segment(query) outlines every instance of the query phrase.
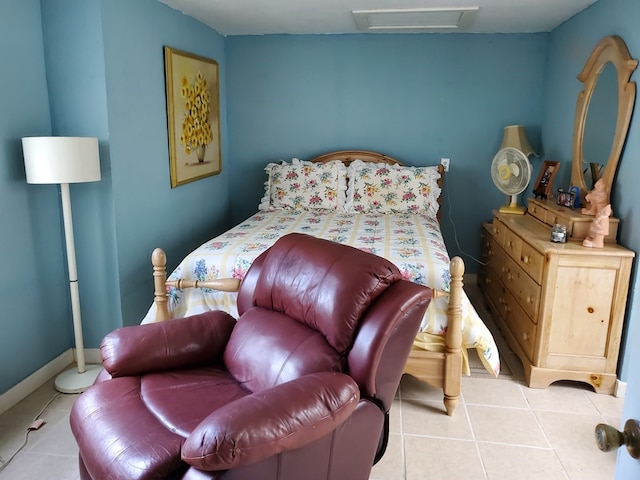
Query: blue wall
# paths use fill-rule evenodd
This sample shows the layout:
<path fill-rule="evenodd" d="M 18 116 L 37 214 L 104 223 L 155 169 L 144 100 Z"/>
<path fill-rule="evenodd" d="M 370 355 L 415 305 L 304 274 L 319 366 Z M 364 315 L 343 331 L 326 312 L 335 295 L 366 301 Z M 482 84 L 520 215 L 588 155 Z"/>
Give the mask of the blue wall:
<path fill-rule="evenodd" d="M 268 162 L 297 157 L 304 159 L 335 149 L 369 149 L 387 153 L 410 165 L 438 164 L 440 157 L 451 157 L 451 167 L 444 196 L 443 233 L 453 255 L 467 252 L 479 259 L 479 222 L 491 219 L 491 211 L 504 202 L 505 196 L 496 189 L 491 180 L 489 166 L 501 142 L 504 125 L 525 124 L 531 144 L 539 151 L 545 69 L 548 52 L 548 34 L 530 35 L 422 35 L 248 36 L 227 38 L 230 147 L 232 154 L 232 191 L 244 193 L 234 196 L 232 204 L 233 221 L 238 222 L 255 212 L 263 192 L 264 167 Z M 456 246 L 451 222 L 448 218 L 450 197 L 460 248 Z M 467 272 L 477 272 L 477 264 L 466 254 Z M 539 168 L 540 160 L 533 159 L 535 172 Z"/>
<path fill-rule="evenodd" d="M 117 251 L 120 294 L 124 324 L 136 324 L 142 319 L 152 300 L 150 253 L 158 245 L 166 250 L 172 268 L 188 252 L 229 227 L 229 197 L 228 184 L 230 175 L 226 115 L 226 65 L 223 37 L 204 25 L 161 4 L 155 0 L 117 1 L 102 1 L 108 111 Z M 219 63 L 222 160 L 222 173 L 171 190 L 169 176 L 163 44 L 215 60 Z M 97 331 L 96 342 L 104 335 Z"/>
<path fill-rule="evenodd" d="M 66 265 L 61 253 L 64 248 L 58 190 L 56 186 L 26 184 L 21 142 L 23 136 L 51 134 L 51 125 L 46 80 L 41 22 L 40 5 L 39 0 L 26 0 L 18 2 L 0 2 L 0 53 L 0 72 L 2 80 L 0 91 L 0 210 L 0 363 L 0 393 L 4 391 L 70 347 L 71 340 Z"/>
<path fill-rule="evenodd" d="M 543 142 L 550 157 L 569 163 L 572 155 L 571 140 L 576 99 L 583 85 L 576 79 L 592 49 L 603 36 L 615 34 L 623 38 L 633 58 L 640 58 L 640 31 L 637 24 L 640 19 L 640 3 L 636 0 L 601 0 L 552 32 L 549 62 L 549 74 L 546 87 L 543 132 Z M 638 119 L 638 100 L 632 118 L 625 148 L 619 164 L 616 180 L 612 193 L 612 205 L 615 215 L 621 219 L 619 242 L 637 253 L 640 253 L 640 197 L 637 190 L 640 177 L 640 123 Z M 624 359 L 619 376 L 629 382 L 623 418 L 640 418 L 640 354 L 640 300 L 638 271 L 636 258 L 632 276 L 623 342 L 622 355 Z M 622 449 L 618 459 L 616 478 L 621 479 L 640 478 L 640 462 L 634 460 Z M 640 72 L 637 68 L 632 77 L 632 81 L 639 82 Z"/>
<path fill-rule="evenodd" d="M 73 337 L 58 186 L 26 185 L 20 137 L 31 135 L 82 135 L 98 137 L 100 144 L 102 181 L 71 186 L 85 346 L 96 348 L 106 332 L 123 325 L 138 323 L 153 299 L 150 253 L 155 246 L 166 248 L 172 267 L 190 250 L 229 226 L 229 209 L 224 38 L 208 27 L 154 0 L 25 0 L 0 2 L 0 37 L 3 49 L 0 71 L 2 78 L 0 121 L 0 259 L 2 270 L 0 282 L 0 365 L 0 393 L 4 392 L 74 345 Z M 176 188 L 170 189 L 163 52 L 164 44 L 217 60 L 220 66 L 222 174 Z"/>
<path fill-rule="evenodd" d="M 101 162 L 101 181 L 97 183 L 76 184 L 70 185 L 72 200 L 77 262 L 84 338 L 86 346 L 96 346 L 99 341 L 98 336 L 120 325 L 120 301 L 117 281 L 118 277 L 118 265 L 115 261 L 117 249 L 114 232 L 115 228 L 112 195 L 111 162 L 109 151 L 110 142 L 105 83 L 104 49 L 100 3 L 95 1 L 81 2 L 74 0 L 42 1 L 43 31 L 49 100 L 51 108 L 52 134 L 66 136 L 90 136 L 99 138 Z M 71 323 L 67 320 L 63 328 L 72 334 Z"/>

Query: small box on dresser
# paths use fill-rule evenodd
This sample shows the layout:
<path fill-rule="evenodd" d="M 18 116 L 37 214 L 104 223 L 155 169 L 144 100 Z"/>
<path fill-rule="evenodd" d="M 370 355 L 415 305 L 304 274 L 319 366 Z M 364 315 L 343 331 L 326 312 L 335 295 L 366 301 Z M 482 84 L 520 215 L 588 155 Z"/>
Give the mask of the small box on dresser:
<path fill-rule="evenodd" d="M 574 234 L 567 243 L 554 243 L 550 241 L 551 225 L 532 214 L 531 209 L 536 207 L 540 216 L 552 210 L 549 202 L 540 207 L 540 201 L 530 201 L 528 214 L 522 215 L 511 215 L 494 212 L 493 222 L 484 224 L 482 230 L 482 256 L 485 263 L 478 277 L 478 282 L 496 322 L 510 345 L 523 363 L 527 385 L 541 389 L 558 380 L 571 380 L 589 383 L 599 393 L 612 393 L 615 385 L 618 356 L 632 262 L 635 253 L 612 242 L 605 244 L 604 248 L 585 248 Z M 575 226 L 583 221 L 571 222 L 570 214 L 567 231 L 577 232 Z"/>
<path fill-rule="evenodd" d="M 553 200 L 529 198 L 527 212 L 545 224 L 552 226 L 556 224 L 564 225 L 567 229 L 567 233 L 568 237 L 574 240 L 582 240 L 588 236 L 590 231 L 591 223 L 595 217 L 581 214 L 579 210 L 572 209 L 556 204 Z M 616 242 L 617 234 L 619 223 L 619 219 L 613 216 L 609 218 L 609 233 L 605 238 L 606 242 Z"/>

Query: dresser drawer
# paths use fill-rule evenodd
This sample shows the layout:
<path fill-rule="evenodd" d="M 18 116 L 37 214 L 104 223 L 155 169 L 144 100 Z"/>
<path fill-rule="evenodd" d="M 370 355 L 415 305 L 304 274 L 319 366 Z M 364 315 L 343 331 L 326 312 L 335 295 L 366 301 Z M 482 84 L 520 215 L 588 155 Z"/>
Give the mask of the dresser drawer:
<path fill-rule="evenodd" d="M 563 225 L 567 228 L 567 235 L 571 236 L 571 230 L 573 227 L 572 222 L 568 221 L 568 219 L 564 217 L 558 215 L 558 213 L 553 210 L 547 210 L 545 217 L 545 223 L 551 226 L 558 224 Z"/>
<path fill-rule="evenodd" d="M 542 283 L 543 272 L 545 263 L 545 256 L 536 250 L 526 242 L 522 242 L 520 249 L 519 257 L 515 257 L 519 264 L 538 284 Z"/>
<path fill-rule="evenodd" d="M 527 211 L 531 215 L 541 221 L 545 223 L 546 223 L 546 218 L 547 210 L 544 208 L 534 203 L 530 202 L 529 202 Z"/>
<path fill-rule="evenodd" d="M 484 285 L 485 294 L 495 303 L 496 308 L 502 304 L 500 299 L 504 298 L 505 290 L 501 282 L 497 273 L 493 269 L 489 267 L 485 269 L 483 281 Z M 502 315 L 502 309 L 498 312 Z"/>
<path fill-rule="evenodd" d="M 527 314 L 532 318 L 534 323 L 537 323 L 538 308 L 540 299 L 541 289 L 540 285 L 534 281 L 516 261 L 505 255 L 499 274 L 502 282 L 505 287 L 518 301 Z"/>
<path fill-rule="evenodd" d="M 495 256 L 497 250 L 501 249 L 501 248 L 490 232 L 491 225 L 489 223 L 486 230 L 483 228 L 481 235 L 481 259 L 483 263 L 487 264 L 492 262 Z"/>
<path fill-rule="evenodd" d="M 490 255 L 490 247 L 492 239 L 491 234 L 489 230 L 492 226 L 489 224 L 483 224 L 481 230 L 481 259 L 483 263 L 488 263 L 488 259 Z"/>
<path fill-rule="evenodd" d="M 505 231 L 505 238 L 503 246 L 505 250 L 512 258 L 516 259 L 520 258 L 521 249 L 522 245 L 522 239 L 510 230 Z"/>
<path fill-rule="evenodd" d="M 534 217 L 548 225 L 552 226 L 557 224 L 561 224 L 568 228 L 568 234 L 572 227 L 572 223 L 565 217 L 561 215 L 554 209 L 539 205 L 531 201 L 528 207 L 528 212 Z"/>
<path fill-rule="evenodd" d="M 537 326 L 531 320 L 515 299 L 508 291 L 504 291 L 502 296 L 499 297 L 497 306 L 500 313 L 512 334 L 527 355 L 530 361 L 533 361 L 536 339 Z"/>
<path fill-rule="evenodd" d="M 489 229 L 493 237 L 499 245 L 503 246 L 505 239 L 505 235 L 508 229 L 502 222 L 494 218 L 491 224 L 489 224 Z"/>

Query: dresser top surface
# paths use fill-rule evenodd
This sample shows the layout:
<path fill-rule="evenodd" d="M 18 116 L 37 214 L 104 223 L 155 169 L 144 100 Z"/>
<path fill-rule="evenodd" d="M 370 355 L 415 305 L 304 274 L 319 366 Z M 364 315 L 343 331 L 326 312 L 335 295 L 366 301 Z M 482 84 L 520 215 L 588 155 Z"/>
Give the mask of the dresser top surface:
<path fill-rule="evenodd" d="M 583 246 L 581 241 L 570 240 L 566 243 L 555 243 L 550 241 L 550 237 L 551 231 L 550 226 L 544 224 L 536 219 L 528 213 L 523 215 L 505 214 L 498 211 L 494 211 L 494 218 L 498 219 L 525 241 L 537 250 L 543 253 L 555 253 L 561 255 L 578 255 L 583 254 L 621 257 L 619 256 L 632 257 L 636 256 L 634 252 L 618 244 L 613 243 L 607 244 L 602 248 L 591 248 Z"/>

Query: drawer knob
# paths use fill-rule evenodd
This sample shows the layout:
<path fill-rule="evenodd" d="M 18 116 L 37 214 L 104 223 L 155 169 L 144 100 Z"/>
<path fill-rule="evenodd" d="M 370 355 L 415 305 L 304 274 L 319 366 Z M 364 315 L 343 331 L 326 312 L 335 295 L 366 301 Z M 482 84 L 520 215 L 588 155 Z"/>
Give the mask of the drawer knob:
<path fill-rule="evenodd" d="M 528 341 L 529 339 L 529 334 L 527 332 L 523 332 L 522 335 L 522 337 L 524 341 Z"/>
<path fill-rule="evenodd" d="M 528 296 L 527 298 L 527 302 L 532 304 L 534 300 L 533 296 Z"/>
<path fill-rule="evenodd" d="M 530 257 L 526 255 L 525 255 L 521 257 L 521 261 L 526 264 L 529 264 L 530 262 Z"/>

